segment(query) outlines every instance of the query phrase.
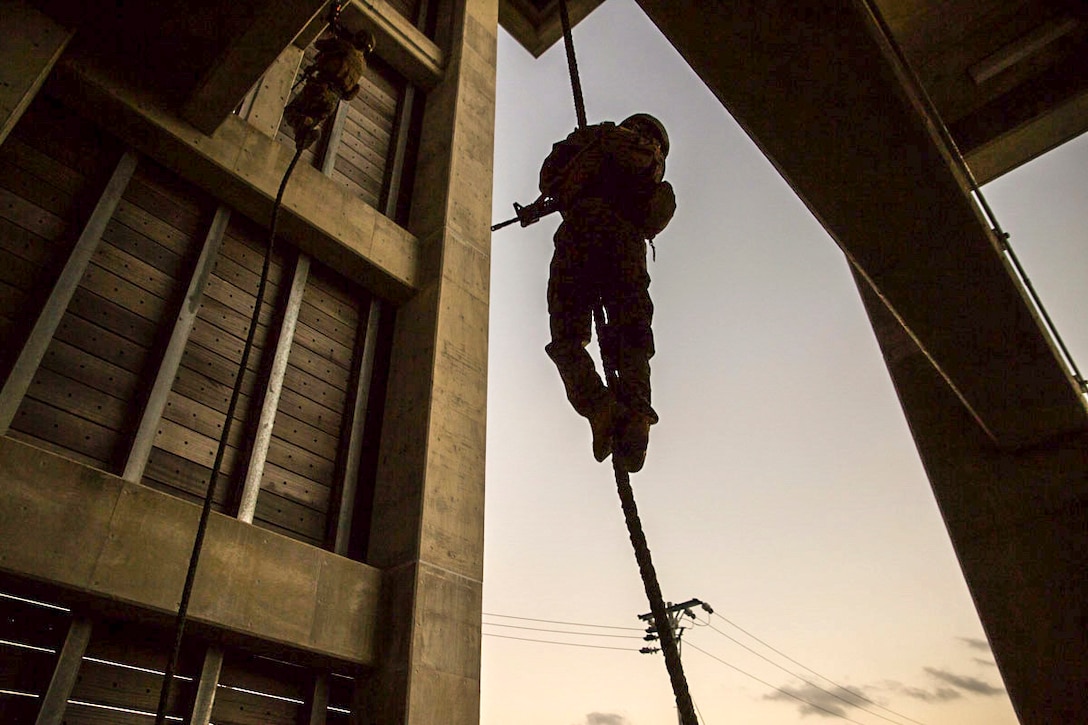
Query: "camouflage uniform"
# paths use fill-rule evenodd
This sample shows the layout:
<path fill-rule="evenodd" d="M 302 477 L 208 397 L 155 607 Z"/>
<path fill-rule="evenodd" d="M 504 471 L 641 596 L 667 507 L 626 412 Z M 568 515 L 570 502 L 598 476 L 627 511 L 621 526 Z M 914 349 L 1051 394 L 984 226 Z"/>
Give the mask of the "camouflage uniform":
<path fill-rule="evenodd" d="M 317 137 L 317 127 L 335 113 L 341 100 L 349 101 L 355 98 L 360 88 L 360 81 L 366 69 L 366 55 L 373 47 L 373 38 L 364 32 L 351 37 L 337 28 L 334 35 L 319 40 L 315 43 L 318 53 L 313 63 L 306 71 L 306 82 L 301 91 L 285 108 L 284 118 L 295 132 L 296 145 L 305 147 L 310 145 Z"/>
<path fill-rule="evenodd" d="M 622 418 L 617 431 L 617 453 L 628 459 L 627 471 L 640 469 L 645 452 L 645 441 L 630 444 L 643 450 L 622 450 L 625 420 L 645 429 L 658 420 L 651 406 L 649 359 L 655 354 L 651 325 L 653 306 L 648 290 L 650 280 L 646 267 L 646 241 L 666 227 L 676 207 L 671 185 L 662 181 L 665 160 L 660 144 L 621 125 L 604 123 L 576 131 L 553 147 L 540 172 L 541 193 L 555 199 L 564 221 L 556 233 L 548 290 L 551 341 L 545 349 L 556 365 L 573 408 L 593 424 L 613 403 L 586 349 L 591 337 L 592 314 L 599 300 L 607 315 L 618 374 L 616 398 Z M 594 425 L 594 454 L 602 461 L 609 453 Z"/>

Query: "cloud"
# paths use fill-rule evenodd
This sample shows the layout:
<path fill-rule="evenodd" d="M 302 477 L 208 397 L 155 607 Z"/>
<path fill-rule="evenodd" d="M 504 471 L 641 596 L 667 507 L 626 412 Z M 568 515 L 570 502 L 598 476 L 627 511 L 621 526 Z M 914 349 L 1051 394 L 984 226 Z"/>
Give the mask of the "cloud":
<path fill-rule="evenodd" d="M 935 668 L 926 667 L 925 671 L 933 677 L 943 682 L 970 693 L 988 696 L 1003 694 L 1005 690 L 973 677 L 959 675 Z"/>
<path fill-rule="evenodd" d="M 892 693 L 929 703 L 942 703 L 961 699 L 967 694 L 990 696 L 1003 694 L 1005 690 L 973 677 L 958 674 L 932 667 L 925 667 L 925 672 L 940 682 L 933 689 L 908 685 L 894 681 L 885 681 L 881 684 L 850 689 L 834 686 L 821 688 L 809 683 L 782 685 L 777 691 L 763 696 L 764 700 L 793 703 L 797 706 L 802 716 L 813 715 L 828 717 L 844 718 L 854 709 L 868 710 L 873 698 L 868 692 L 879 692 Z M 973 648 L 977 648 L 977 644 L 969 644 Z"/>
<path fill-rule="evenodd" d="M 930 690 L 906 685 L 896 682 L 889 682 L 888 687 L 898 693 L 908 697 L 930 703 L 939 702 L 944 702 L 961 698 L 962 694 L 960 691 L 950 687 L 938 687 L 934 690 Z"/>
<path fill-rule="evenodd" d="M 619 714 L 611 713 L 591 712 L 585 716 L 585 725 L 630 725 L 630 721 L 625 717 Z"/>
<path fill-rule="evenodd" d="M 806 684 L 802 686 L 784 685 L 775 692 L 763 696 L 765 700 L 790 702 L 798 705 L 801 716 L 814 715 L 828 717 L 845 717 L 849 708 L 860 707 L 864 702 L 857 694 L 845 688 L 837 687 L 820 688 L 810 684 Z"/>
<path fill-rule="evenodd" d="M 983 639 L 967 637 L 959 637 L 958 639 L 966 644 L 970 648 L 987 652 L 991 651 L 989 643 Z"/>

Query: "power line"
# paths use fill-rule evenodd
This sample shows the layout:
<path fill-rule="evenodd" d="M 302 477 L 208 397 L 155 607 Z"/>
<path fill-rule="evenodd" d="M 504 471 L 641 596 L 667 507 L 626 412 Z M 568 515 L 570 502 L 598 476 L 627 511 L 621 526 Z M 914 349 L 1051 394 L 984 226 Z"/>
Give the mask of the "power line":
<path fill-rule="evenodd" d="M 836 698 L 848 705 L 897 725 L 901 724 L 845 698 L 789 670 L 716 627 L 708 619 L 704 622 L 693 617 L 693 625 L 699 628 L 708 627 L 741 647 L 808 685 Z M 878 704 L 860 693 L 837 683 L 794 659 L 725 617 L 711 611 L 710 616 L 717 616 L 752 639 L 794 664 L 861 700 L 918 725 L 926 724 Z M 857 725 L 865 725 L 842 714 L 807 700 L 787 690 L 769 683 L 710 653 L 689 641 L 688 645 L 705 655 L 765 686 L 827 714 Z M 639 628 L 544 619 L 484 612 L 484 616 L 570 626 L 631 631 L 643 631 Z M 537 639 L 483 632 L 484 636 L 536 643 L 633 652 L 631 648 Z M 636 638 L 636 635 L 619 635 L 529 627 L 491 622 L 482 622 L 488 626 L 548 633 L 598 637 Z"/>
<path fill-rule="evenodd" d="M 835 711 L 816 704 L 784 689 L 776 686 L 759 678 L 720 658 L 706 651 L 689 641 L 688 646 L 732 669 L 767 687 L 771 688 L 808 706 L 856 725 L 865 725 Z"/>
<path fill-rule="evenodd" d="M 540 632 L 595 637 L 623 638 L 634 639 L 642 639 L 642 637 L 635 635 L 611 634 L 601 634 L 590 632 L 584 632 L 565 630 L 559 630 L 540 628 L 485 622 L 484 626 L 510 628 Z"/>
<path fill-rule="evenodd" d="M 603 649 L 630 652 L 634 653 L 638 651 L 628 647 L 616 647 L 568 642 L 561 642 L 549 640 L 544 640 L 525 638 L 484 632 L 482 636 L 501 638 L 522 641 L 587 648 Z"/>
<path fill-rule="evenodd" d="M 705 725 L 705 719 L 693 698 L 692 701 L 694 707 L 695 707 L 699 720 Z"/>
<path fill-rule="evenodd" d="M 708 621 L 706 626 L 751 653 L 790 675 L 799 679 L 806 684 L 838 699 L 845 703 L 896 725 L 903 725 L 900 721 L 892 719 L 866 708 L 854 701 L 849 700 L 837 693 L 827 689 L 784 667 L 729 635 L 723 632 Z M 835 685 L 841 689 L 853 695 L 854 691 Z"/>
<path fill-rule="evenodd" d="M 883 706 L 858 692 L 842 685 L 794 659 L 723 616 L 715 612 L 710 616 L 717 616 L 732 626 L 777 654 L 796 665 L 830 683 L 841 690 L 851 693 L 863 701 L 895 715 L 917 725 L 926 725 L 921 722 Z M 718 632 L 731 639 L 733 639 L 715 628 Z M 707 625 L 713 627 L 708 620 Z"/>
<path fill-rule="evenodd" d="M 518 616 L 484 612 L 482 616 L 487 616 L 552 624 L 609 629 L 625 630 L 630 631 L 644 631 L 639 627 L 629 627 L 572 622 L 542 619 Z"/>

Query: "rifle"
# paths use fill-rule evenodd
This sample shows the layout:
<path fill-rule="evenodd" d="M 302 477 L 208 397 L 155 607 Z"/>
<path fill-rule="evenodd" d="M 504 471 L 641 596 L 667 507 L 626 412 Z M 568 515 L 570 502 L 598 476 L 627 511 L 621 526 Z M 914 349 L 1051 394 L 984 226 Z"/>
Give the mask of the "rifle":
<path fill-rule="evenodd" d="M 541 196 L 529 205 L 524 205 L 514 202 L 515 217 L 491 226 L 491 232 L 497 231 L 518 221 L 523 228 L 537 222 L 542 218 L 558 210 L 556 199 L 549 197 Z"/>

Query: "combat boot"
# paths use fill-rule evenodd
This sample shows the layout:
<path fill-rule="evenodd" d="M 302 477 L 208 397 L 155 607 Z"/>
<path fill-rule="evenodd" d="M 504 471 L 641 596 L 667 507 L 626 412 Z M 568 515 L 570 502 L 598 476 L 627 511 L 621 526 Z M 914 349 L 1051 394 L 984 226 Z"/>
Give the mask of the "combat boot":
<path fill-rule="evenodd" d="M 646 411 L 624 407 L 620 412 L 621 417 L 617 427 L 614 456 L 619 469 L 632 473 L 640 471 L 644 464 L 648 446 L 649 428 L 658 421 L 658 416 L 648 405 Z"/>
<path fill-rule="evenodd" d="M 605 394 L 600 397 L 594 406 L 588 417 L 591 427 L 593 439 L 593 455 L 598 462 L 602 462 L 612 453 L 615 413 L 615 405 L 611 395 Z"/>

